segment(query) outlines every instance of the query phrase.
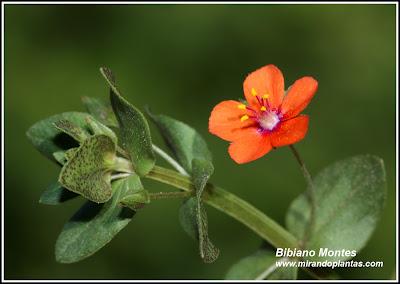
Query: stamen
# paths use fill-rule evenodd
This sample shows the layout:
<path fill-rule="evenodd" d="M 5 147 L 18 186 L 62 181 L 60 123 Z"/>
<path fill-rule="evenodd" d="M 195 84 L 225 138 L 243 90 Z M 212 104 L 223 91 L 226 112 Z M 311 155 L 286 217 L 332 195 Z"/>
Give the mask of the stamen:
<path fill-rule="evenodd" d="M 248 106 L 246 106 L 246 109 L 250 111 L 255 115 L 257 115 L 258 112 L 252 108 Z M 252 118 L 252 116 L 248 116 L 251 118 Z"/>
<path fill-rule="evenodd" d="M 252 87 L 251 92 L 253 96 L 257 96 L 257 92 L 254 87 L 253 89 Z"/>
<path fill-rule="evenodd" d="M 244 110 L 245 108 L 246 110 L 246 105 L 242 104 L 239 104 L 237 107 L 240 109 Z"/>
<path fill-rule="evenodd" d="M 259 109 L 262 111 L 266 111 L 267 110 L 265 106 L 263 106 Z"/>
<path fill-rule="evenodd" d="M 243 122 L 249 119 L 249 116 L 248 115 L 244 115 L 240 118 L 241 122 Z"/>
<path fill-rule="evenodd" d="M 270 106 L 268 98 L 270 96 L 267 94 L 263 96 L 263 106 L 264 104 L 267 108 L 271 109 Z M 267 96 L 267 98 L 264 97 Z"/>
<path fill-rule="evenodd" d="M 261 106 L 264 105 L 263 102 L 262 98 L 261 100 L 259 96 L 256 96 L 256 98 L 258 102 Z"/>

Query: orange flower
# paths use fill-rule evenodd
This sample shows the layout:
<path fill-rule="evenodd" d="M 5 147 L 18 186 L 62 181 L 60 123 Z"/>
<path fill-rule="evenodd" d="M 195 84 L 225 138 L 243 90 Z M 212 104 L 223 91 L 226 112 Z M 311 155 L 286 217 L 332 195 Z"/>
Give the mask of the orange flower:
<path fill-rule="evenodd" d="M 209 132 L 223 139 L 231 142 L 228 150 L 232 159 L 239 164 L 246 163 L 257 159 L 268 153 L 272 148 L 285 146 L 298 142 L 304 138 L 308 129 L 309 118 L 305 115 L 300 115 L 301 111 L 308 105 L 317 90 L 318 82 L 311 77 L 303 77 L 299 79 L 288 89 L 286 95 L 284 88 L 284 79 L 280 70 L 275 65 L 267 65 L 249 74 L 243 84 L 243 88 L 247 104 L 232 100 L 224 101 L 215 106 L 209 118 Z"/>

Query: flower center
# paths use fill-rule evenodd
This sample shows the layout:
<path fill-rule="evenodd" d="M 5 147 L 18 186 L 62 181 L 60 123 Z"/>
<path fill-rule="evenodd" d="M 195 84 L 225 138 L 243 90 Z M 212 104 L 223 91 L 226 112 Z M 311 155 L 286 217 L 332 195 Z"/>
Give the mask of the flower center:
<path fill-rule="evenodd" d="M 260 117 L 258 118 L 258 122 L 261 128 L 265 130 L 269 130 L 270 131 L 274 129 L 280 121 L 280 120 L 277 114 L 273 111 L 264 111 Z"/>

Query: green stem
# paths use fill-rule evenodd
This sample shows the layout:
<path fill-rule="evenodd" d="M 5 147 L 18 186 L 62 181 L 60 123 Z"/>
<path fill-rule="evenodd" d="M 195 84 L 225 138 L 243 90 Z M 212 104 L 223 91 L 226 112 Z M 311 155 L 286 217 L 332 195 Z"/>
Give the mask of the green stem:
<path fill-rule="evenodd" d="M 315 197 L 315 191 L 313 181 L 311 175 L 308 170 L 299 153 L 294 146 L 295 145 L 290 145 L 290 148 L 292 152 L 300 166 L 302 172 L 307 184 L 307 195 L 311 206 L 309 223 L 308 224 L 308 228 L 306 231 L 303 241 L 302 245 L 303 247 L 308 240 L 309 236 L 313 229 L 315 221 L 316 202 Z"/>
<path fill-rule="evenodd" d="M 163 199 L 180 198 L 184 198 L 188 197 L 192 195 L 192 193 L 188 191 L 181 191 L 177 192 L 166 192 L 150 193 L 149 195 L 151 200 Z"/>
<path fill-rule="evenodd" d="M 262 238 L 276 247 L 289 248 L 294 248 L 298 246 L 296 238 L 287 231 L 280 225 L 253 206 L 233 194 L 211 184 L 207 184 L 203 196 L 204 201 L 215 208 L 225 213 L 247 226 Z M 194 186 L 188 177 L 171 170 L 157 166 L 145 177 L 165 183 L 183 190 L 191 192 L 194 190 Z"/>

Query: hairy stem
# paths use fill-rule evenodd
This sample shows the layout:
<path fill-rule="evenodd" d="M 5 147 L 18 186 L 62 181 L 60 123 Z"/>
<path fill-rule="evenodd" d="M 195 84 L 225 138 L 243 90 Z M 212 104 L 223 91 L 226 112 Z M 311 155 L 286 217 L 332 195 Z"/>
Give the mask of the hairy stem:
<path fill-rule="evenodd" d="M 180 191 L 176 192 L 164 192 L 150 193 L 149 195 L 151 200 L 163 199 L 180 198 L 184 198 L 188 197 L 192 195 L 192 192 L 188 191 Z"/>
<path fill-rule="evenodd" d="M 292 152 L 300 166 L 302 172 L 307 184 L 307 196 L 309 200 L 311 207 L 310 215 L 310 219 L 308 223 L 308 228 L 306 231 L 303 241 L 302 246 L 306 245 L 305 244 L 308 240 L 309 236 L 313 229 L 315 221 L 316 202 L 315 197 L 315 191 L 313 181 L 311 175 L 308 170 L 306 166 L 299 153 L 293 145 L 289 145 Z"/>
<path fill-rule="evenodd" d="M 264 239 L 276 247 L 293 248 L 297 247 L 297 239 L 277 223 L 253 206 L 233 194 L 226 191 L 209 183 L 208 182 L 203 195 L 203 200 L 208 204 L 234 218 L 248 227 Z M 194 190 L 194 186 L 188 177 L 171 170 L 157 166 L 145 177 L 159 181 L 190 192 Z"/>

